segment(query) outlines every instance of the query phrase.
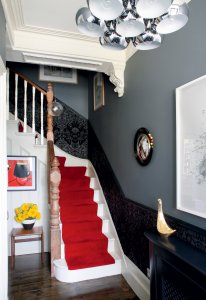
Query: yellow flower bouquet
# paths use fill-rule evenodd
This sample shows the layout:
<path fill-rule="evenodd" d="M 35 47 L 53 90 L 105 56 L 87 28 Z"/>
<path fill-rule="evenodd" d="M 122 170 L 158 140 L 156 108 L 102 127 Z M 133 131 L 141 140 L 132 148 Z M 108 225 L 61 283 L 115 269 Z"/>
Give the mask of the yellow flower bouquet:
<path fill-rule="evenodd" d="M 26 220 L 35 220 L 33 219 L 39 220 L 41 217 L 41 215 L 39 211 L 38 210 L 38 206 L 36 204 L 30 203 L 23 203 L 21 206 L 15 209 L 15 214 L 16 214 L 15 218 L 16 222 L 21 223 Z"/>

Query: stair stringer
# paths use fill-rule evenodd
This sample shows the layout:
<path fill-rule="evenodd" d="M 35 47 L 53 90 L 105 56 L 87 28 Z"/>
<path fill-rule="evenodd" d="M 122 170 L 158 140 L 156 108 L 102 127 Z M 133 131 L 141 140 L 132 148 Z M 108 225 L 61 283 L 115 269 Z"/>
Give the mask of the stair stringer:
<path fill-rule="evenodd" d="M 54 273 L 56 278 L 61 281 L 69 283 L 98 278 L 120 274 L 122 273 L 122 268 L 126 266 L 124 254 L 112 219 L 106 200 L 104 196 L 100 182 L 96 172 L 92 164 L 89 160 L 81 159 L 79 161 L 79 166 L 85 166 L 87 167 L 85 176 L 90 177 L 90 188 L 94 189 L 94 202 L 98 204 L 97 214 L 102 220 L 102 231 L 108 239 L 108 251 L 115 261 L 115 264 L 77 270 L 69 270 L 67 264 L 65 260 L 64 251 L 64 244 L 63 239 L 61 245 L 61 259 L 54 261 Z M 64 166 L 74 166 L 73 161 L 67 158 Z"/>
<path fill-rule="evenodd" d="M 90 185 L 90 187 L 94 189 L 94 200 L 98 205 L 98 211 L 97 213 L 100 218 L 102 218 L 103 222 L 102 232 L 106 235 L 108 235 L 109 238 L 114 239 L 114 248 L 111 250 L 118 256 L 121 261 L 121 266 L 125 268 L 126 266 L 126 262 L 125 257 L 119 238 L 114 224 L 111 216 L 110 211 L 101 186 L 98 176 L 94 167 L 90 161 L 89 162 L 89 163 L 86 174 L 88 176 L 91 178 Z M 110 251 L 109 247 L 108 249 L 108 253 Z"/>

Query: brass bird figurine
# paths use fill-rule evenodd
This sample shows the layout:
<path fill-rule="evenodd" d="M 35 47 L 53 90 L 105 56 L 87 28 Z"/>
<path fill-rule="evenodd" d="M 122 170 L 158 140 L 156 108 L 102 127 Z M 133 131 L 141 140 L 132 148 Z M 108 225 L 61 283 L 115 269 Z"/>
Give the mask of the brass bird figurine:
<path fill-rule="evenodd" d="M 163 213 L 162 204 L 162 200 L 160 199 L 157 200 L 158 205 L 158 209 L 157 222 L 157 229 L 160 234 L 166 236 L 168 236 L 174 233 L 176 230 L 173 229 L 169 227 L 165 220 L 164 214 Z"/>

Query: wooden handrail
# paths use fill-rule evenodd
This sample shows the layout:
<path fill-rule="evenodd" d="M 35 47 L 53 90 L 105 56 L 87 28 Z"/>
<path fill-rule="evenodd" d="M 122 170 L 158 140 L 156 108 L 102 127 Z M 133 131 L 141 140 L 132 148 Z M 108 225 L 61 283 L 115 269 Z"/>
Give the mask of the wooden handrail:
<path fill-rule="evenodd" d="M 9 70 L 12 71 L 14 73 L 15 73 L 24 80 L 26 81 L 33 86 L 39 91 L 46 96 L 47 94 L 47 92 L 41 88 L 25 76 L 19 73 L 19 72 L 12 69 Z"/>

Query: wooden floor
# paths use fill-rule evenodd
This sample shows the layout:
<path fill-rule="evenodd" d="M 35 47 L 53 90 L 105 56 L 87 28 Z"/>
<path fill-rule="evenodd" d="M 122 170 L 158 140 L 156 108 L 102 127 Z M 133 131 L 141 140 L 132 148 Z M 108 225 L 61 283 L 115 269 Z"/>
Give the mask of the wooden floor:
<path fill-rule="evenodd" d="M 127 300 L 131 299 L 135 300 L 139 299 L 134 293 L 128 285 L 121 275 L 113 276 L 105 278 L 86 281 L 78 283 L 69 284 L 60 282 L 55 279 L 50 277 L 49 264 L 49 255 L 45 255 L 45 262 L 43 267 L 41 264 L 41 258 L 39 254 L 35 254 L 31 255 L 17 256 L 15 270 L 13 271 L 9 270 L 9 300 L 42 300 L 46 299 L 55 300 L 71 299 L 92 300 Z"/>

